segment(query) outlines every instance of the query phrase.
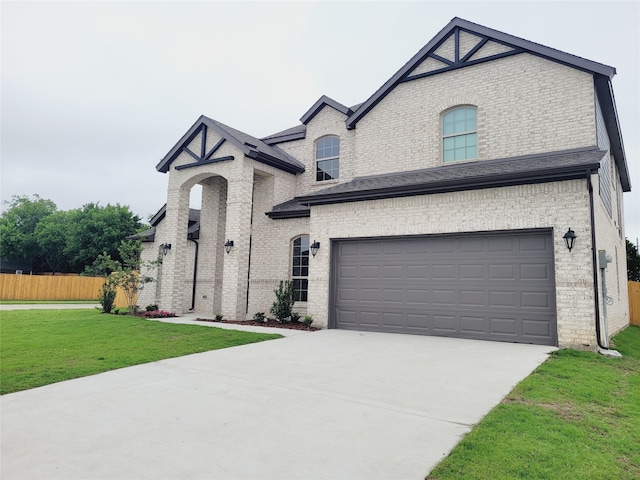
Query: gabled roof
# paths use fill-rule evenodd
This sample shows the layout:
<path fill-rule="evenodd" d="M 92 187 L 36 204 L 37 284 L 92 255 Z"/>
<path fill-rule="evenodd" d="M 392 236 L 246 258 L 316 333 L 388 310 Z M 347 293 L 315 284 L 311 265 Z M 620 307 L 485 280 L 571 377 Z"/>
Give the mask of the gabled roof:
<path fill-rule="evenodd" d="M 606 153 L 597 147 L 589 147 L 549 153 L 449 165 L 400 173 L 358 177 L 349 182 L 331 187 L 311 194 L 299 196 L 294 199 L 300 204 L 309 206 L 429 194 L 527 184 L 585 178 L 588 171 L 597 171 L 601 161 Z"/>
<path fill-rule="evenodd" d="M 143 242 L 151 242 L 155 241 L 156 228 L 166 216 L 166 204 L 151 218 L 150 223 L 151 227 L 146 230 L 126 237 L 126 239 L 133 240 L 140 240 Z M 199 238 L 200 216 L 201 211 L 199 209 L 195 209 L 189 208 L 188 229 L 188 238 Z"/>
<path fill-rule="evenodd" d="M 303 164 L 276 146 L 272 146 L 252 136 L 202 115 L 156 166 L 157 171 L 166 173 L 175 159 L 183 152 L 189 153 L 197 161 L 182 167 L 196 166 L 217 161 L 228 160 L 233 160 L 233 157 L 226 157 L 217 159 L 212 157 L 216 150 L 222 145 L 223 141 L 228 141 L 241 151 L 244 155 L 263 163 L 291 173 L 302 173 L 305 169 Z M 209 152 L 204 152 L 204 145 L 200 153 L 192 152 L 186 147 L 199 135 L 205 135 L 208 129 L 212 130 L 222 138 Z"/>
<path fill-rule="evenodd" d="M 525 52 L 592 74 L 594 78 L 595 87 L 605 119 L 607 131 L 611 141 L 611 149 L 619 170 L 624 191 L 630 191 L 630 178 L 611 84 L 611 80 L 616 72 L 615 68 L 558 50 L 455 17 L 431 40 L 366 101 L 354 110 L 346 120 L 347 129 L 353 129 L 359 121 L 392 91 L 398 84 L 420 78 Z M 454 58 L 444 58 L 436 53 L 445 42 L 452 42 L 454 49 Z M 494 55 L 478 56 L 478 52 L 490 41 L 502 47 Z M 460 40 L 462 35 L 471 35 L 477 38 L 477 43 L 470 49 L 466 46 L 464 51 Z M 419 68 L 426 61 L 431 61 L 435 66 L 421 72 Z"/>
<path fill-rule="evenodd" d="M 325 95 L 324 95 L 319 99 L 318 99 L 310 109 L 301 117 L 300 121 L 305 125 L 309 123 L 325 106 L 329 106 L 333 108 L 339 112 L 347 116 L 351 115 L 353 112 L 350 108 L 336 101 Z"/>
<path fill-rule="evenodd" d="M 501 56 L 506 56 L 526 52 L 588 72 L 604 76 L 610 79 L 615 75 L 615 69 L 611 67 L 576 56 L 480 25 L 456 17 L 431 40 L 351 115 L 347 120 L 347 128 L 354 128 L 358 121 L 365 115 L 391 91 L 401 82 L 496 59 Z M 474 59 L 474 54 L 489 41 L 494 41 L 511 49 L 495 55 Z M 478 37 L 479 41 L 474 48 L 460 56 L 459 36 L 461 31 L 469 33 Z M 455 39 L 456 59 L 445 59 L 434 53 L 441 45 L 452 37 Z M 441 63 L 441 68 L 420 74 L 411 75 L 415 68 L 430 57 Z"/>

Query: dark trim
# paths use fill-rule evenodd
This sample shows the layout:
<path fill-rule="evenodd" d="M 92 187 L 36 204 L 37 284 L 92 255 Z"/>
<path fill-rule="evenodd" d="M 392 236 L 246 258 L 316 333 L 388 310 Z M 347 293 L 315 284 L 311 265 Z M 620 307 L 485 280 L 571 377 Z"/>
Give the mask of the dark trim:
<path fill-rule="evenodd" d="M 523 53 L 523 50 L 517 49 L 513 49 L 513 50 L 474 60 L 467 61 L 463 63 L 462 62 L 455 64 L 448 62 L 450 66 L 439 69 L 410 76 L 408 76 L 399 82 L 402 83 L 450 71 L 455 70 L 469 66 L 475 65 L 498 59 L 504 58 L 518 54 Z M 429 56 L 435 59 L 435 56 L 431 55 Z"/>
<path fill-rule="evenodd" d="M 263 142 L 269 145 L 274 145 L 279 143 L 283 143 L 287 142 L 306 138 L 306 131 L 293 133 L 277 137 L 272 137 L 267 139 L 263 139 Z"/>
<path fill-rule="evenodd" d="M 181 170 L 204 165 L 209 164 L 218 163 L 220 162 L 234 160 L 235 156 L 226 156 L 222 157 L 204 160 L 200 160 L 194 163 L 184 165 L 180 165 L 175 167 L 176 170 Z"/>
<path fill-rule="evenodd" d="M 460 62 L 465 63 L 483 47 L 488 43 L 489 39 L 488 37 L 483 37 L 480 42 L 473 47 L 460 61 Z"/>
<path fill-rule="evenodd" d="M 221 138 L 204 157 L 205 158 L 202 159 L 207 160 L 224 144 L 226 140 L 225 138 Z"/>
<path fill-rule="evenodd" d="M 182 148 L 182 152 L 184 152 L 188 154 L 193 157 L 196 161 L 200 161 L 202 159 L 193 152 L 186 146 L 185 146 L 183 147 Z"/>
<path fill-rule="evenodd" d="M 491 175 L 466 179 L 457 179 L 431 183 L 408 185 L 360 191 L 332 193 L 326 194 L 310 195 L 294 198 L 301 204 L 311 206 L 373 200 L 440 193 L 447 193 L 459 191 L 541 183 L 579 179 L 583 178 L 585 165 L 573 167 L 565 167 L 528 172 L 511 173 L 502 175 Z M 593 166 L 597 168 L 598 163 Z"/>
<path fill-rule="evenodd" d="M 251 150 L 245 154 L 248 157 L 270 166 L 277 168 L 286 172 L 295 174 L 304 172 L 304 169 L 297 168 L 296 166 L 283 162 L 283 161 L 265 153 L 255 150 Z"/>
<path fill-rule="evenodd" d="M 200 157 L 202 160 L 205 156 L 206 145 L 207 129 L 206 125 L 203 124 L 201 128 L 202 134 L 201 146 L 200 153 Z"/>
<path fill-rule="evenodd" d="M 606 128 L 615 162 L 619 172 L 622 186 L 625 193 L 631 191 L 631 184 L 621 132 L 619 126 L 619 120 L 611 83 L 608 79 L 600 77 L 594 77 L 594 83 L 595 89 L 600 105 L 605 122 Z"/>
<path fill-rule="evenodd" d="M 279 212 L 275 211 L 265 212 L 265 215 L 272 219 L 282 219 L 297 218 L 301 218 L 310 217 L 310 209 L 304 209 L 306 210 L 285 211 Z"/>
<path fill-rule="evenodd" d="M 579 57 L 514 36 L 455 17 L 441 30 L 414 56 L 352 114 L 347 118 L 346 125 L 347 129 L 354 129 L 358 121 L 363 117 L 373 108 L 431 53 L 435 51 L 451 34 L 456 35 L 457 29 L 462 29 L 468 33 L 500 43 L 552 61 L 596 75 L 600 75 L 611 79 L 616 73 L 615 68 Z M 465 61 L 464 65 L 472 65 L 473 63 Z"/>
<path fill-rule="evenodd" d="M 427 56 L 427 58 L 432 58 L 440 62 L 448 65 L 451 66 L 457 65 L 458 62 L 456 62 L 449 60 L 434 53 L 432 53 Z"/>
<path fill-rule="evenodd" d="M 353 113 L 348 107 L 336 101 L 325 95 L 324 95 L 314 103 L 314 104 L 300 119 L 301 123 L 305 125 L 309 123 L 325 106 L 329 106 L 333 108 L 337 111 L 347 116 Z"/>

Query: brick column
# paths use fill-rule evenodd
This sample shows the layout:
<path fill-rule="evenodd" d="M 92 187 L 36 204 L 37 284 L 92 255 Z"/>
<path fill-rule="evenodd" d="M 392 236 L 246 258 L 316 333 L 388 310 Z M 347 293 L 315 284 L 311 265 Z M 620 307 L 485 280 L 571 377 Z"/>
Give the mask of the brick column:
<path fill-rule="evenodd" d="M 164 236 L 166 238 L 157 238 L 156 242 L 172 244 L 167 256 L 163 256 L 160 308 L 180 314 L 187 310 L 184 306 L 184 285 L 187 248 L 187 237 L 190 188 L 182 187 L 169 188 L 168 192 L 165 222 L 166 226 Z"/>
<path fill-rule="evenodd" d="M 228 319 L 244 320 L 246 315 L 247 288 L 249 261 L 249 245 L 251 230 L 252 196 L 253 190 L 253 169 L 245 166 L 242 171 L 242 178 L 229 179 L 227 201 L 225 238 L 234 241 L 234 247 L 229 254 L 224 253 L 224 264 L 222 294 L 221 313 Z"/>

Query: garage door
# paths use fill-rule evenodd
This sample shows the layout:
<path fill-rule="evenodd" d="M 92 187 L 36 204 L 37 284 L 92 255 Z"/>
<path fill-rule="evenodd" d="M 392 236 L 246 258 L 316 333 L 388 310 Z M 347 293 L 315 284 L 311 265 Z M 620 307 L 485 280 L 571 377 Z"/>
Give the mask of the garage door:
<path fill-rule="evenodd" d="M 365 239 L 334 241 L 331 280 L 331 327 L 342 329 L 420 334 L 526 343 L 556 345 L 556 321 L 552 234 L 548 231 L 532 232 Z"/>

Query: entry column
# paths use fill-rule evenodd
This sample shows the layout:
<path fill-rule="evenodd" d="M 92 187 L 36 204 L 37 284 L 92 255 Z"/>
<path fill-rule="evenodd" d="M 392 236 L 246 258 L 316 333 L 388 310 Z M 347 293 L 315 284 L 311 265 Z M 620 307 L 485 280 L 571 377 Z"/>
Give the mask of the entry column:
<path fill-rule="evenodd" d="M 234 242 L 231 252 L 224 255 L 224 264 L 222 294 L 222 313 L 227 319 L 244 320 L 247 313 L 247 291 L 249 268 L 252 212 L 253 169 L 245 166 L 240 173 L 242 178 L 229 179 L 228 185 L 226 227 L 225 238 Z"/>

